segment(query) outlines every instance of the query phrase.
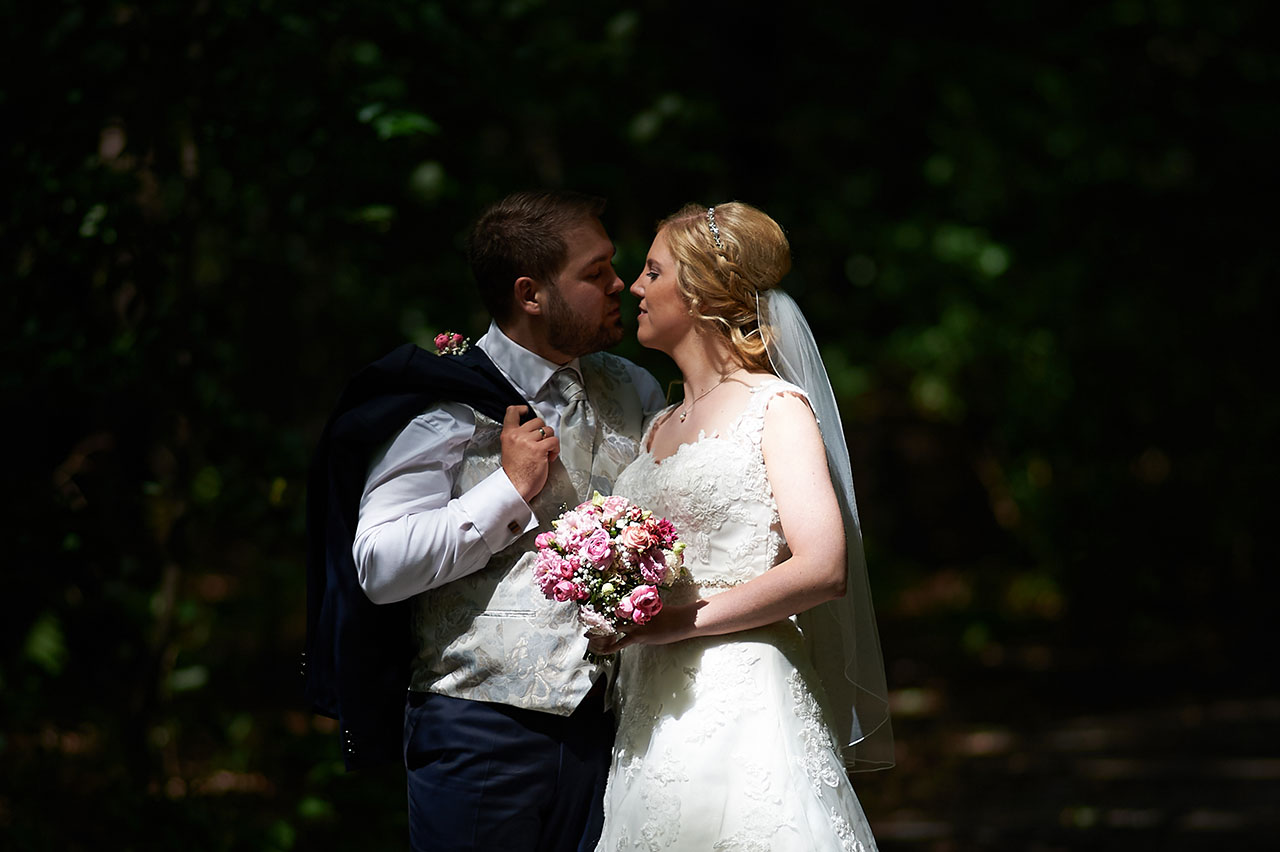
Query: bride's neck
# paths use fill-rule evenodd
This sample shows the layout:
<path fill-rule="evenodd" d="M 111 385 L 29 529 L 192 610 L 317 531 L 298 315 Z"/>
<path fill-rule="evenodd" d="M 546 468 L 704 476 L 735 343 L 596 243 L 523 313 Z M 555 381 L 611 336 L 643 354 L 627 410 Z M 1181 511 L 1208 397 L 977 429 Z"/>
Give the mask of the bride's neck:
<path fill-rule="evenodd" d="M 703 334 L 689 337 L 672 355 L 683 376 L 685 396 L 691 398 L 706 391 L 741 366 L 732 356 L 729 343 L 715 335 Z"/>

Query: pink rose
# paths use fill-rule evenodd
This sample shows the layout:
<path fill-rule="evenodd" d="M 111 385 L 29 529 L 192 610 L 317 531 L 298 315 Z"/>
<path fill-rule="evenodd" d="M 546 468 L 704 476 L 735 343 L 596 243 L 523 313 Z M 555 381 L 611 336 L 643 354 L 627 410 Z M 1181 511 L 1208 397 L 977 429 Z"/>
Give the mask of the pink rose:
<path fill-rule="evenodd" d="M 610 537 L 606 531 L 599 529 L 584 540 L 581 553 L 590 561 L 598 565 L 606 563 L 612 559 L 612 550 Z"/>
<path fill-rule="evenodd" d="M 443 349 L 450 344 L 450 335 L 447 333 L 439 333 L 434 340 L 435 346 L 439 349 Z"/>
<path fill-rule="evenodd" d="M 535 540 L 535 545 L 540 549 L 546 549 L 551 547 L 555 540 L 555 534 L 550 531 L 539 533 Z"/>
<path fill-rule="evenodd" d="M 625 601 L 630 604 L 631 611 L 629 617 L 635 624 L 644 624 L 650 621 L 662 608 L 662 602 L 658 589 L 653 586 L 648 585 L 636 587 Z"/>
<path fill-rule="evenodd" d="M 623 530 L 619 537 L 620 540 L 624 546 L 642 552 L 648 549 L 653 543 L 653 536 L 642 526 L 629 526 Z"/>
<path fill-rule="evenodd" d="M 633 605 L 629 598 L 624 598 L 619 601 L 615 608 L 615 614 L 622 619 L 629 621 L 634 621 L 633 617 L 635 610 Z"/>
<path fill-rule="evenodd" d="M 462 343 L 465 337 L 460 333 L 455 332 L 449 340 L 449 343 L 453 345 L 458 345 Z"/>
<path fill-rule="evenodd" d="M 561 580 L 554 585 L 552 592 L 552 596 L 555 600 L 563 602 L 573 600 L 580 600 L 584 599 L 588 596 L 585 590 L 576 584 L 567 579 Z"/>

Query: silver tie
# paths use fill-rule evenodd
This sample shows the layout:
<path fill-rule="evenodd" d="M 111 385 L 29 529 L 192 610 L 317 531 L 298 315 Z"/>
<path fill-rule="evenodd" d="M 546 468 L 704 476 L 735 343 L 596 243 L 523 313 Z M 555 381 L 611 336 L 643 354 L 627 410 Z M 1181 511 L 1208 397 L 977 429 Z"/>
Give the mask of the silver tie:
<path fill-rule="evenodd" d="M 596 419 L 585 390 L 576 373 L 571 368 L 562 368 L 553 375 L 552 381 L 565 403 L 560 413 L 560 459 L 569 473 L 575 490 L 581 500 L 590 498 L 591 471 L 596 439 Z"/>

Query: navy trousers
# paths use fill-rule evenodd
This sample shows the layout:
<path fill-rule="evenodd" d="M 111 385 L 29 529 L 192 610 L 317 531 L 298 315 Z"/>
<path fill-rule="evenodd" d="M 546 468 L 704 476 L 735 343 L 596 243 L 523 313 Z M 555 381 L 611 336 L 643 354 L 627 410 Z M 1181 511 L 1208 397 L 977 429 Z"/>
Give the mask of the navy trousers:
<path fill-rule="evenodd" d="M 615 728 L 613 714 L 604 710 L 602 689 L 596 688 L 570 717 L 497 704 L 459 699 L 428 693 L 409 692 L 406 706 L 405 745 L 411 848 L 425 852 L 592 852 L 602 829 L 602 802 Z"/>

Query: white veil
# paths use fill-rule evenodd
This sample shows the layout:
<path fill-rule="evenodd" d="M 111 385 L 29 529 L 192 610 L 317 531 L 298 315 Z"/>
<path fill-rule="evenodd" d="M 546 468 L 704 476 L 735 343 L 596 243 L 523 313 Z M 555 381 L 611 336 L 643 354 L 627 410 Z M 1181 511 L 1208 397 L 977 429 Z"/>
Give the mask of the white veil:
<path fill-rule="evenodd" d="M 813 662 L 825 689 L 848 769 L 856 772 L 888 768 L 894 764 L 893 743 L 884 666 L 871 598 L 850 463 L 841 420 L 828 376 L 809 326 L 795 301 L 786 293 L 774 287 L 759 295 L 760 330 L 776 375 L 806 390 L 824 440 L 829 469 L 844 521 L 847 552 L 847 594 L 798 615 L 796 619 L 809 641 Z"/>

